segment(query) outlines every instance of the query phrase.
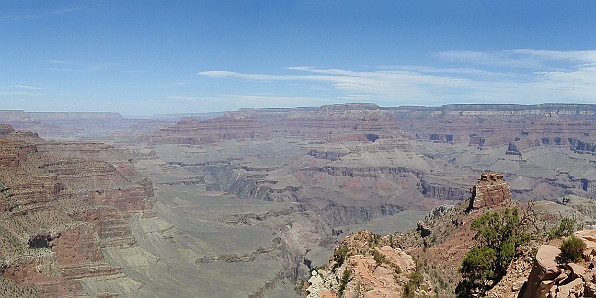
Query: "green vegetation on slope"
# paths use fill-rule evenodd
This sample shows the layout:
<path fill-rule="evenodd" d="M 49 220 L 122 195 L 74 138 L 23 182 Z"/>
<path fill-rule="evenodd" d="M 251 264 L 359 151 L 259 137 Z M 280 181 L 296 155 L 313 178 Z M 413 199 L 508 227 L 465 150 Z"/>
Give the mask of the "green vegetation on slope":
<path fill-rule="evenodd" d="M 565 217 L 560 220 L 559 226 L 555 227 L 550 231 L 549 230 L 548 237 L 550 239 L 554 239 L 562 237 L 566 237 L 569 236 L 575 231 L 577 222 L 576 219 L 569 217 Z"/>
<path fill-rule="evenodd" d="M 563 260 L 570 261 L 578 261 L 582 257 L 583 251 L 586 247 L 586 244 L 579 238 L 572 234 L 570 237 L 563 241 L 560 247 L 561 251 L 561 256 Z"/>
<path fill-rule="evenodd" d="M 483 294 L 493 286 L 505 275 L 507 267 L 513 259 L 519 246 L 529 242 L 530 235 L 520 230 L 520 218 L 518 214 L 518 209 L 505 208 L 499 211 L 491 211 L 484 214 L 473 222 L 472 226 L 476 232 L 475 239 L 479 242 L 480 246 L 472 249 L 466 255 L 463 261 L 460 271 L 464 279 L 457 286 L 456 292 L 459 296 L 468 297 L 473 293 Z"/>

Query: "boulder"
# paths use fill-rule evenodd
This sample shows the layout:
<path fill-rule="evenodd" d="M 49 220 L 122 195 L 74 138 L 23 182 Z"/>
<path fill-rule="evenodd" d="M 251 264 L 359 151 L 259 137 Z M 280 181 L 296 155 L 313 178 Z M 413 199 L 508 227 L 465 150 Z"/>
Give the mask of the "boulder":
<path fill-rule="evenodd" d="M 592 257 L 596 256 L 596 229 L 593 229 L 589 230 L 583 230 L 577 231 L 573 234 L 579 238 L 586 244 L 586 248 L 584 251 L 584 256 L 590 257 L 591 255 Z"/>
<path fill-rule="evenodd" d="M 544 280 L 539 283 L 537 288 L 531 293 L 535 296 L 531 297 L 542 298 L 548 297 L 548 294 L 553 292 L 554 289 L 556 289 L 556 286 L 552 286 L 554 285 L 554 281 L 552 280 Z M 524 297 L 528 297 L 526 296 L 524 295 Z"/>
<path fill-rule="evenodd" d="M 562 285 L 558 287 L 557 296 L 555 297 L 579 297 L 583 296 L 584 288 L 584 283 L 582 279 L 578 278 L 565 285 Z"/>
<path fill-rule="evenodd" d="M 535 297 L 545 297 L 554 283 L 554 279 L 561 273 L 561 269 L 559 268 L 556 260 L 561 252 L 559 248 L 548 245 L 542 245 L 538 250 L 533 267 L 528 278 L 528 285 L 524 293 L 524 297 L 534 298 Z"/>
<path fill-rule="evenodd" d="M 588 281 L 588 271 L 586 268 L 575 263 L 571 263 L 567 264 L 567 266 L 571 271 L 571 276 L 575 279 L 580 278 L 585 281 Z"/>

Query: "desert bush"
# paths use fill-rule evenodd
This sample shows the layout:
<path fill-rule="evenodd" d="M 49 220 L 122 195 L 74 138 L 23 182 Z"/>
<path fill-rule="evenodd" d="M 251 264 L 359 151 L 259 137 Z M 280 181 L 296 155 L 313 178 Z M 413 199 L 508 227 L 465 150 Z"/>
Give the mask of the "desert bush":
<path fill-rule="evenodd" d="M 420 286 L 423 280 L 422 269 L 422 265 L 417 262 L 416 261 L 416 266 L 415 271 L 410 274 L 408 282 L 405 285 L 403 291 L 403 297 L 409 298 L 410 297 L 414 297 L 415 292 Z"/>
<path fill-rule="evenodd" d="M 549 233 L 549 239 L 555 239 L 557 238 L 570 236 L 575 230 L 576 228 L 576 223 L 577 223 L 576 219 L 569 217 L 565 217 L 563 218 L 562 218 L 558 226 L 553 228 Z"/>
<path fill-rule="evenodd" d="M 464 279 L 458 285 L 456 291 L 459 296 L 469 296 L 474 292 L 482 295 L 504 276 L 508 266 L 515 256 L 518 247 L 529 242 L 530 236 L 522 230 L 520 218 L 517 209 L 512 209 L 506 208 L 500 211 L 487 212 L 477 219 L 473 221 L 472 227 L 476 232 L 475 239 L 479 242 L 480 246 L 472 249 L 466 254 L 460 270 Z"/>
<path fill-rule="evenodd" d="M 345 245 L 341 245 L 341 246 L 335 249 L 334 251 L 333 258 L 337 263 L 337 267 L 341 266 L 343 263 L 346 257 L 348 251 L 348 247 Z"/>
<path fill-rule="evenodd" d="M 570 237 L 563 241 L 560 247 L 561 251 L 561 258 L 568 261 L 578 261 L 582 257 L 584 249 L 586 248 L 586 244 L 579 238 L 572 234 Z"/>
<path fill-rule="evenodd" d="M 379 265 L 387 262 L 385 255 L 384 255 L 380 252 L 375 249 L 373 249 L 372 254 L 374 259 L 378 266 Z"/>
<path fill-rule="evenodd" d="M 507 267 L 512 260 L 518 247 L 529 242 L 530 238 L 529 234 L 521 230 L 520 219 L 518 213 L 518 209 L 512 209 L 506 208 L 500 211 L 487 212 L 473 222 L 472 226 L 477 232 L 475 238 L 483 246 L 494 249 L 496 253 L 496 258 L 495 267 L 498 277 L 505 275 Z"/>
<path fill-rule="evenodd" d="M 495 250 L 486 246 L 482 246 L 471 249 L 466 255 L 462 263 L 462 267 L 460 271 L 466 282 L 465 288 L 470 290 L 475 289 L 479 289 L 482 293 L 488 285 L 487 281 L 493 280 L 498 276 L 495 267 L 495 263 L 497 259 L 497 254 Z"/>
<path fill-rule="evenodd" d="M 351 276 L 351 270 L 347 269 L 343 271 L 342 276 L 340 280 L 339 286 L 338 290 L 340 295 L 341 296 Z"/>

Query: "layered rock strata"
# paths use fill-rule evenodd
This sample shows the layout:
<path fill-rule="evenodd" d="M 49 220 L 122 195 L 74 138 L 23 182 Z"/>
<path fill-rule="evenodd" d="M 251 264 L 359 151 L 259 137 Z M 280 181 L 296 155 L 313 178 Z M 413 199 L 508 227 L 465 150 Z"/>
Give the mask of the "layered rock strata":
<path fill-rule="evenodd" d="M 127 221 L 131 214 L 151 214 L 153 193 L 151 183 L 141 177 L 127 161 L 120 160 L 119 151 L 99 143 L 46 142 L 32 134 L 20 133 L 6 129 L 0 138 L 0 212 L 0 257 L 2 264 L 0 271 L 2 281 L 0 291 L 5 296 L 17 295 L 21 289 L 32 287 L 38 295 L 51 297 L 88 295 L 78 281 L 84 278 L 120 274 L 121 269 L 106 262 L 101 249 L 109 247 L 124 247 L 134 245 L 135 241 Z"/>
<path fill-rule="evenodd" d="M 478 180 L 475 186 L 472 187 L 471 191 L 471 196 L 469 200 L 469 210 L 476 209 L 498 205 L 502 203 L 511 201 L 511 192 L 508 184 L 504 179 L 502 173 L 490 172 L 484 172 Z"/>

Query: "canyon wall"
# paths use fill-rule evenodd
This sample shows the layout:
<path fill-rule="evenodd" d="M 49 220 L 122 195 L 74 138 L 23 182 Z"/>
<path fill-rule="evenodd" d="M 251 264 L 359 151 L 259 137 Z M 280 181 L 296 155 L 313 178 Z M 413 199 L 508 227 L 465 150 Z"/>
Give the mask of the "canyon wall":
<path fill-rule="evenodd" d="M 124 247 L 136 244 L 127 220 L 132 214 L 150 214 L 153 208 L 151 183 L 137 174 L 132 165 L 122 158 L 118 150 L 100 143 L 47 142 L 32 134 L 20 133 L 6 128 L 0 138 L 0 182 L 2 189 L 0 196 L 0 257 L 2 261 L 0 293 L 4 296 L 12 296 L 29 287 L 39 296 L 78 296 L 87 294 L 79 282 L 83 278 L 121 274 L 121 268 L 110 264 L 104 259 L 101 250 L 108 247 Z"/>

